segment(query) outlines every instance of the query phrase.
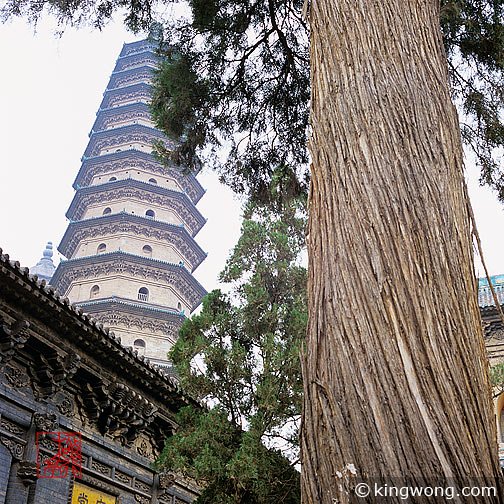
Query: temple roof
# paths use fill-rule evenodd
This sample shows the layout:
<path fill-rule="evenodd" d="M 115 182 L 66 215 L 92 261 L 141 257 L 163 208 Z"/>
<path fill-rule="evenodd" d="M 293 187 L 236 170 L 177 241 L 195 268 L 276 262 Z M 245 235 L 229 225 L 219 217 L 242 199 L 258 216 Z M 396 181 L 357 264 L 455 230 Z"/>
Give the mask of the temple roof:
<path fill-rule="evenodd" d="M 167 144 L 172 144 L 161 131 L 155 128 L 141 124 L 131 124 L 92 133 L 86 149 L 84 153 L 84 158 L 100 155 L 100 151 L 105 148 L 115 149 L 118 146 L 129 142 L 133 143 L 142 142 L 152 145 L 154 140 L 160 140 Z"/>
<path fill-rule="evenodd" d="M 112 128 L 109 127 L 114 121 L 130 119 L 128 120 L 143 119 L 145 118 L 152 122 L 149 105 L 143 102 L 135 102 L 101 110 L 98 114 L 89 136 L 94 133 Z"/>
<path fill-rule="evenodd" d="M 146 82 L 140 82 L 118 88 L 106 90 L 98 112 L 99 114 L 101 109 L 105 109 L 119 105 L 125 101 L 130 101 L 142 99 L 146 99 L 150 103 L 152 92 L 152 85 Z"/>
<path fill-rule="evenodd" d="M 146 39 L 141 40 L 128 43 L 124 43 L 119 57 L 129 56 L 136 53 L 143 52 L 149 50 L 153 52 L 156 50 L 156 44 Z"/>
<path fill-rule="evenodd" d="M 179 407 L 197 402 L 184 395 L 176 381 L 165 373 L 163 369 L 153 365 L 147 358 L 140 356 L 138 352 L 122 345 L 120 338 L 107 328 L 85 313 L 82 308 L 70 303 L 69 299 L 58 295 L 53 287 L 47 284 L 45 280 L 31 274 L 28 268 L 20 266 L 19 262 L 13 260 L 0 249 L 0 289 L 6 292 L 19 291 L 18 297 L 22 296 L 24 308 L 44 320 L 47 325 L 56 327 L 59 334 L 86 352 L 91 352 L 102 359 L 103 364 L 126 374 L 130 380 L 162 401 Z"/>
<path fill-rule="evenodd" d="M 41 258 L 36 265 L 31 268 L 31 273 L 37 275 L 41 279 L 48 281 L 51 279 L 56 268 L 54 264 L 52 259 L 53 253 L 53 247 L 52 242 L 48 242 Z"/>
<path fill-rule="evenodd" d="M 136 53 L 124 56 L 120 56 L 117 60 L 116 65 L 113 72 L 123 71 L 140 66 L 148 65 L 152 65 L 153 67 L 157 67 L 159 59 L 152 48 L 148 48 Z"/>
<path fill-rule="evenodd" d="M 153 69 L 152 66 L 145 65 L 118 72 L 113 73 L 111 76 L 106 90 L 109 91 L 127 86 L 142 81 L 149 82 L 151 81 Z"/>
<path fill-rule="evenodd" d="M 157 321 L 169 321 L 173 326 L 174 330 L 173 335 L 176 341 L 176 334 L 187 317 L 181 312 L 165 309 L 150 305 L 146 303 L 142 304 L 134 300 L 114 295 L 107 297 L 98 299 L 88 300 L 76 303 L 79 306 L 83 307 L 87 313 L 107 313 L 113 311 L 134 314 L 140 316 L 154 319 Z"/>

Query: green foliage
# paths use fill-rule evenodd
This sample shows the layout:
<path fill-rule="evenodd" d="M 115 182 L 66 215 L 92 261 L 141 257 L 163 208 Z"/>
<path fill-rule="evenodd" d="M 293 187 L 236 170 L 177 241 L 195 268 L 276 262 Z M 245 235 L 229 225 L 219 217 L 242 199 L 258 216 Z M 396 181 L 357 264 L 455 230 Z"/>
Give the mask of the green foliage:
<path fill-rule="evenodd" d="M 261 201 L 268 201 L 272 176 L 280 165 L 292 175 L 288 196 L 306 194 L 309 178 L 307 149 L 309 89 L 308 27 L 302 15 L 304 0 L 187 0 L 187 15 L 158 20 L 151 35 L 160 41 L 160 54 L 166 58 L 157 76 L 152 110 L 157 124 L 169 137 L 183 139 L 176 150 L 168 151 L 159 141 L 156 145 L 160 158 L 168 164 L 174 163 L 190 171 L 198 170 L 203 164 L 218 170 L 222 181 L 238 193 L 244 193 Z M 440 0 L 440 25 L 447 54 L 454 98 L 462 115 L 461 131 L 464 142 L 472 147 L 481 170 L 481 182 L 497 189 L 500 199 L 504 201 L 504 175 L 497 162 L 504 144 L 503 103 L 504 28 L 503 17 L 504 0 Z M 56 16 L 61 24 L 91 23 L 100 29 L 117 10 L 124 13 L 124 23 L 134 31 L 148 28 L 154 19 L 153 13 L 159 4 L 154 0 L 6 0 L 0 15 L 5 20 L 13 16 L 25 16 L 35 23 L 45 10 Z"/>
<path fill-rule="evenodd" d="M 152 100 L 152 117 L 162 129 L 170 133 L 173 139 L 177 140 L 185 134 L 187 124 L 194 122 L 195 118 L 194 112 L 200 105 L 204 98 L 205 88 L 204 83 L 198 80 L 196 75 L 192 69 L 192 63 L 186 56 L 172 54 L 171 58 L 167 57 L 161 62 L 158 74 L 159 87 Z"/>
<path fill-rule="evenodd" d="M 168 53 L 173 50 L 190 57 L 193 71 L 206 89 L 203 99 L 194 108 L 194 117 L 188 120 L 182 143 L 175 152 L 159 151 L 165 160 L 196 169 L 201 155 L 204 163 L 220 170 L 222 180 L 239 193 L 246 193 L 261 201 L 268 201 L 268 189 L 273 171 L 280 165 L 287 167 L 293 175 L 292 195 L 306 191 L 308 175 L 306 169 L 309 86 L 308 69 L 308 29 L 301 17 L 302 2 L 246 2 L 198 0 L 190 2 L 192 20 L 183 24 L 167 23 L 164 36 L 171 46 L 161 45 Z M 441 0 L 440 24 L 448 57 L 454 97 L 463 115 L 461 131 L 464 142 L 472 147 L 481 170 L 481 181 L 497 190 L 500 198 L 504 200 L 504 176 L 498 165 L 498 148 L 504 146 L 504 126 L 501 121 L 504 101 L 503 71 L 504 49 L 503 0 Z M 223 141 L 230 142 L 231 147 L 224 161 L 216 160 L 215 153 Z M 155 94 L 166 96 L 166 87 L 162 81 L 164 69 L 160 72 Z M 170 130 L 160 115 L 156 115 L 157 124 L 169 134 Z M 168 98 L 172 115 L 178 106 Z"/>
<path fill-rule="evenodd" d="M 228 260 L 220 278 L 234 287 L 229 295 L 216 290 L 204 297 L 201 313 L 186 321 L 179 332 L 179 337 L 169 356 L 176 367 L 184 390 L 215 407 L 209 410 L 183 409 L 178 416 L 180 431 L 169 439 L 157 463 L 158 467 L 178 471 L 203 484 L 204 490 L 197 503 L 299 503 L 299 474 L 293 467 L 298 452 L 297 425 L 301 411 L 302 389 L 299 355 L 306 328 L 307 316 L 306 287 L 306 270 L 298 264 L 304 241 L 305 210 L 298 200 L 292 200 L 278 212 L 272 212 L 252 204 L 247 205 L 239 241 Z"/>
<path fill-rule="evenodd" d="M 308 30 L 301 16 L 302 0 L 275 0 L 247 2 L 238 2 L 231 0 L 190 0 L 191 20 L 167 21 L 161 50 L 166 62 L 157 74 L 152 110 L 157 126 L 175 137 L 180 130 L 170 127 L 173 115 L 185 121 L 182 142 L 175 151 L 167 151 L 158 144 L 158 154 L 168 162 L 183 166 L 189 170 L 197 170 L 200 165 L 211 166 L 219 171 L 222 181 L 239 193 L 246 193 L 263 202 L 269 200 L 269 188 L 275 171 L 279 166 L 292 174 L 288 195 L 296 196 L 307 191 L 308 179 L 306 142 L 307 138 L 309 89 Z M 189 117 L 182 106 L 179 110 L 176 96 L 170 92 L 172 81 L 170 66 L 177 65 L 177 58 L 183 58 L 190 63 L 190 73 L 186 74 L 186 88 L 194 91 L 193 116 Z M 224 160 L 217 155 L 222 144 L 227 151 Z"/>
<path fill-rule="evenodd" d="M 493 388 L 494 392 L 494 397 L 498 396 L 504 392 L 504 363 L 500 363 L 490 367 L 490 376 L 491 384 Z"/>
<path fill-rule="evenodd" d="M 202 486 L 202 494 L 196 499 L 197 504 L 274 504 L 278 503 L 293 504 L 299 503 L 299 475 L 292 467 L 288 460 L 278 451 L 266 448 L 253 433 L 242 431 L 230 422 L 224 409 L 217 407 L 205 413 L 200 412 L 189 406 L 179 412 L 177 420 L 182 427 L 182 431 L 169 439 L 156 465 L 158 469 L 168 468 L 176 470 L 198 481 Z"/>
<path fill-rule="evenodd" d="M 461 109 L 461 129 L 463 141 L 472 147 L 481 170 L 480 182 L 497 190 L 499 198 L 504 202 L 504 175 L 499 167 L 498 158 L 498 149 L 504 145 L 504 125 L 501 120 L 504 109 L 504 80 L 503 76 L 504 62 L 504 0 L 443 0 L 441 11 L 441 26 L 449 62 L 449 67 L 454 96 Z"/>

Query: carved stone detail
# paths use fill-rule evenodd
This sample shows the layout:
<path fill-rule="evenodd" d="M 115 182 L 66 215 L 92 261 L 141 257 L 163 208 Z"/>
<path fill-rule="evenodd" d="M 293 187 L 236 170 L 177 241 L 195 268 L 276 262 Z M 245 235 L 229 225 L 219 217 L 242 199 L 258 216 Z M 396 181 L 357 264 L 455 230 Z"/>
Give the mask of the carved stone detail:
<path fill-rule="evenodd" d="M 19 460 L 23 457 L 24 449 L 24 444 L 16 440 L 9 438 L 5 436 L 0 436 L 0 441 L 3 445 L 7 447 L 11 454 L 14 459 Z"/>
<path fill-rule="evenodd" d="M 153 453 L 152 444 L 144 438 L 140 438 L 137 442 L 136 450 L 138 454 L 144 457 L 149 459 L 153 457 Z"/>
<path fill-rule="evenodd" d="M 132 479 L 131 477 L 117 470 L 116 470 L 114 474 L 114 478 L 123 483 L 129 485 L 131 485 Z"/>
<path fill-rule="evenodd" d="M 150 494 L 152 490 L 150 485 L 137 479 L 135 482 L 134 487 L 141 491 L 145 493 Z"/>
<path fill-rule="evenodd" d="M 25 431 L 25 429 L 4 417 L 2 417 L 0 421 L 0 426 L 3 430 L 8 432 L 16 436 L 20 437 L 24 435 Z"/>
<path fill-rule="evenodd" d="M 123 71 L 140 66 L 149 65 L 157 67 L 159 63 L 158 57 L 157 59 L 154 54 L 150 52 L 142 52 L 144 53 L 134 54 L 123 59 L 119 59 L 115 68 L 114 71 L 115 72 Z"/>
<path fill-rule="evenodd" d="M 119 106 L 123 104 L 135 101 L 143 101 L 150 102 L 151 98 L 151 86 L 148 84 L 141 83 L 130 87 L 132 88 L 126 91 L 125 89 L 117 90 L 121 92 L 115 92 L 113 91 L 107 92 L 101 106 L 103 108 L 109 108 Z"/>
<path fill-rule="evenodd" d="M 155 205 L 172 210 L 182 221 L 187 228 L 190 234 L 193 235 L 204 225 L 205 221 L 192 204 L 188 204 L 188 200 L 183 198 L 180 194 L 157 194 L 145 188 L 132 185 L 131 187 L 109 188 L 105 189 L 100 192 L 79 196 L 80 200 L 79 205 L 76 209 L 70 216 L 73 220 L 78 220 L 82 219 L 86 210 L 91 206 L 111 202 L 115 200 L 136 199 L 150 204 Z"/>
<path fill-rule="evenodd" d="M 81 242 L 98 237 L 108 237 L 118 234 L 127 234 L 168 243 L 180 254 L 190 270 L 205 258 L 204 253 L 187 233 L 185 237 L 182 228 L 167 225 L 158 221 L 150 221 L 150 219 L 126 214 L 113 214 L 109 216 L 99 218 L 92 221 L 83 221 L 71 224 L 67 231 L 68 238 L 64 239 L 63 249 L 67 256 L 72 256 Z"/>
<path fill-rule="evenodd" d="M 125 106 L 126 111 L 119 108 L 115 108 L 109 111 L 101 112 L 97 122 L 95 124 L 95 130 L 98 131 L 105 130 L 111 126 L 119 122 L 125 122 L 131 120 L 145 119 L 146 120 L 152 122 L 152 119 L 147 105 L 142 103 L 132 107 Z"/>
<path fill-rule="evenodd" d="M 85 388 L 85 392 L 79 399 L 86 413 L 87 418 L 96 426 L 101 434 L 110 436 L 118 441 L 124 446 L 131 446 L 135 440 L 152 422 L 157 409 L 153 404 L 125 385 L 117 382 L 106 387 L 103 383 L 93 386 L 88 383 Z"/>
<path fill-rule="evenodd" d="M 158 502 L 161 504 L 173 504 L 173 496 L 168 494 L 158 495 Z"/>
<path fill-rule="evenodd" d="M 33 379 L 34 391 L 37 398 L 47 398 L 63 388 L 64 385 L 71 379 L 78 369 L 80 365 L 80 356 L 73 351 L 63 354 L 53 351 L 46 355 L 38 354 L 33 365 L 28 368 Z"/>
<path fill-rule="evenodd" d="M 33 422 L 36 428 L 37 432 L 54 432 L 58 431 L 59 426 L 56 415 L 51 413 L 43 413 L 43 414 L 35 412 L 33 415 Z"/>
<path fill-rule="evenodd" d="M 180 170 L 166 168 L 165 166 L 155 160 L 151 155 L 132 149 L 127 159 L 112 159 L 104 160 L 98 164 L 90 164 L 89 160 L 83 163 L 87 168 L 82 176 L 81 182 L 83 186 L 88 186 L 94 177 L 128 169 L 141 169 L 167 178 L 171 178 L 175 180 L 179 186 L 185 190 L 191 201 L 195 202 L 202 196 L 203 192 L 195 177 L 184 175 Z"/>
<path fill-rule="evenodd" d="M 90 312 L 94 318 L 105 325 L 110 327 L 121 326 L 131 328 L 135 327 L 141 330 L 153 332 L 161 332 L 165 335 L 175 337 L 179 328 L 182 325 L 183 319 L 178 324 L 161 320 L 142 317 L 137 315 L 113 312 L 105 313 L 95 312 Z"/>
<path fill-rule="evenodd" d="M 23 372 L 20 368 L 16 367 L 6 366 L 4 375 L 6 380 L 12 387 L 17 388 L 21 388 L 29 385 L 29 381 L 28 377 L 25 372 Z"/>
<path fill-rule="evenodd" d="M 112 75 L 110 85 L 109 83 L 110 89 L 124 87 L 128 85 L 135 84 L 144 81 L 150 81 L 152 78 L 152 69 L 148 67 L 134 69 L 137 71 L 129 71 L 129 73 L 123 72 L 125 73 L 120 75 L 118 74 Z"/>
<path fill-rule="evenodd" d="M 20 320 L 16 321 L 11 324 L 7 323 L 0 315 L 0 364 L 3 364 L 11 360 L 15 353 L 23 348 L 29 337 L 29 333 L 28 330 L 30 326 L 29 322 L 25 320 Z"/>
<path fill-rule="evenodd" d="M 164 491 L 173 486 L 175 482 L 175 475 L 172 473 L 166 472 L 164 472 L 159 474 L 159 488 Z"/>
<path fill-rule="evenodd" d="M 104 475 L 110 476 L 111 472 L 111 467 L 107 466 L 107 465 L 97 461 L 93 459 L 91 466 L 91 469 Z"/>
<path fill-rule="evenodd" d="M 80 265 L 76 262 L 73 263 L 71 268 L 64 268 L 58 280 L 58 289 L 62 292 L 66 292 L 71 283 L 90 278 L 95 279 L 102 277 L 107 277 L 120 274 L 147 280 L 152 280 L 158 283 L 171 286 L 187 301 L 190 306 L 194 306 L 199 303 L 204 292 L 194 286 L 182 275 L 173 270 L 167 270 L 155 264 L 139 264 L 135 262 L 130 262 L 121 257 L 115 256 L 110 258 L 110 262 L 104 262 L 86 265 Z"/>
<path fill-rule="evenodd" d="M 37 479 L 37 463 L 33 461 L 21 460 L 18 467 L 17 471 L 17 475 L 21 480 L 25 486 L 35 483 Z"/>
<path fill-rule="evenodd" d="M 141 504 L 150 504 L 150 499 L 146 497 L 135 494 L 135 501 Z"/>
<path fill-rule="evenodd" d="M 86 151 L 85 155 L 89 157 L 99 155 L 105 149 L 109 149 L 129 143 L 141 143 L 151 145 L 156 140 L 161 140 L 165 142 L 168 148 L 174 146 L 173 142 L 169 142 L 160 131 L 139 125 L 133 125 L 126 130 L 107 130 L 94 134 L 91 138 Z"/>
<path fill-rule="evenodd" d="M 51 453 L 56 453 L 58 450 L 58 443 L 55 441 L 47 437 L 43 434 L 38 435 L 39 443 L 39 448 L 43 448 Z"/>
<path fill-rule="evenodd" d="M 45 463 L 45 462 L 51 458 L 52 458 L 52 455 L 47 454 L 42 452 L 43 451 L 39 451 L 38 462 L 39 460 L 39 467 L 42 467 Z"/>
<path fill-rule="evenodd" d="M 68 417 L 73 417 L 74 415 L 75 408 L 74 407 L 74 403 L 68 396 L 64 395 L 63 394 L 61 399 L 56 405 L 61 414 Z"/>
<path fill-rule="evenodd" d="M 124 47 L 120 54 L 122 56 L 128 56 L 142 52 L 155 49 L 155 46 L 148 40 L 136 42 L 133 46 L 129 46 Z"/>

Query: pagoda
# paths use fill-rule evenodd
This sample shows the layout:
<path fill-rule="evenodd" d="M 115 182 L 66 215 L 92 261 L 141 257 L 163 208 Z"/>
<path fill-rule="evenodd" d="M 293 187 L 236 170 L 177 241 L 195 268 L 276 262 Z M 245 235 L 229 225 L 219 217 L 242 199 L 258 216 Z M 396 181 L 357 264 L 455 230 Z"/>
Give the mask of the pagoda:
<path fill-rule="evenodd" d="M 144 40 L 124 45 L 111 76 L 89 137 L 89 142 L 82 158 L 82 163 L 73 186 L 76 191 L 66 215 L 70 222 L 57 250 L 68 259 L 59 264 L 51 281 L 56 290 L 119 335 L 124 345 L 130 346 L 158 365 L 168 365 L 167 352 L 176 340 L 178 331 L 186 316 L 198 306 L 206 292 L 193 276 L 194 271 L 207 256 L 194 239 L 206 221 L 195 206 L 205 192 L 197 179 L 174 168 L 167 168 L 152 155 L 154 140 L 160 140 L 170 147 L 170 142 L 154 127 L 149 110 L 152 74 L 157 64 L 154 44 Z"/>

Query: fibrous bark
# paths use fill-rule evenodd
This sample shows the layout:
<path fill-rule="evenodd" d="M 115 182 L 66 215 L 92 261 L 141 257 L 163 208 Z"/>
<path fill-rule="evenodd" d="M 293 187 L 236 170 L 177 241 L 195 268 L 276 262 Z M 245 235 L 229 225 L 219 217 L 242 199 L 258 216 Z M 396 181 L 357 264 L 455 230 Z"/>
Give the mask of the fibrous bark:
<path fill-rule="evenodd" d="M 301 436 L 302 452 L 302 491 L 304 504 L 352 502 L 352 463 L 359 477 L 372 481 L 461 485 L 500 486 L 495 423 L 492 413 L 488 369 L 477 300 L 468 210 L 458 118 L 450 99 L 447 68 L 439 26 L 439 2 L 435 0 L 312 0 L 310 9 L 312 98 L 310 151 L 312 158 L 309 236 L 309 324 L 303 374 L 305 385 L 304 414 Z M 459 497 L 458 502 L 481 502 L 481 498 Z M 502 502 L 502 497 L 484 498 L 485 502 Z M 386 502 L 405 502 L 400 496 Z M 409 498 L 407 502 L 426 502 L 421 499 Z"/>

